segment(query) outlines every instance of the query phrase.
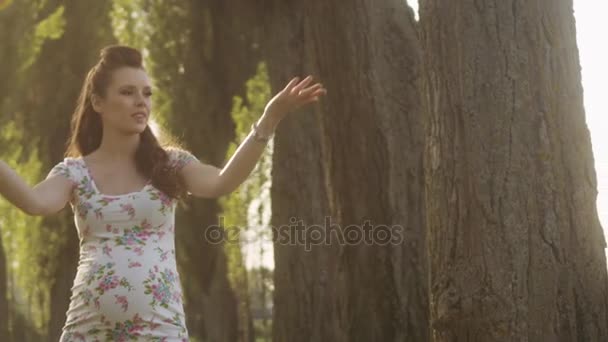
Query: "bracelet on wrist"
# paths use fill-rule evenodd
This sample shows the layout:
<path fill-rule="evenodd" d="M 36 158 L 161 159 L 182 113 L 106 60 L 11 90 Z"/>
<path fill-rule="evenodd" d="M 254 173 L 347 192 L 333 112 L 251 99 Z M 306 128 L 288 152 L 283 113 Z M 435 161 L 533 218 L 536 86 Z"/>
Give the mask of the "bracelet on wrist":
<path fill-rule="evenodd" d="M 253 122 L 251 128 L 251 129 L 253 133 L 253 138 L 254 140 L 262 143 L 266 143 L 269 141 L 273 134 L 272 134 L 268 136 L 264 136 L 259 133 L 257 123 L 255 122 Z"/>

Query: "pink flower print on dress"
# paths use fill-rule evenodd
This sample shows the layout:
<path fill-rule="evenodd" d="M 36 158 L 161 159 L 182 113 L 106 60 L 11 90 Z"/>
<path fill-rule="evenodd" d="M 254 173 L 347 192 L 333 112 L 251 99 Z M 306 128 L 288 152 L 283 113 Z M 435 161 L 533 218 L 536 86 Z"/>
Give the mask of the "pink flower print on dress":
<path fill-rule="evenodd" d="M 106 244 L 105 244 L 102 249 L 103 254 L 108 255 L 106 256 L 112 257 L 111 253 L 112 249 L 111 247 Z"/>
<path fill-rule="evenodd" d="M 134 226 L 130 228 L 125 229 L 123 235 L 115 237 L 115 244 L 118 246 L 125 246 L 125 250 L 130 250 L 137 245 L 138 246 L 142 246 L 146 245 L 146 242 L 153 233 L 151 226 L 145 219 L 140 226 Z"/>
<path fill-rule="evenodd" d="M 83 247 L 83 250 L 86 252 L 95 252 L 97 251 L 97 247 L 93 245 L 87 245 Z"/>
<path fill-rule="evenodd" d="M 86 197 L 84 198 L 89 199 L 94 195 L 95 191 L 89 178 L 90 177 L 84 176 L 77 187 L 79 196 Z"/>
<path fill-rule="evenodd" d="M 155 189 L 150 189 L 148 192 L 149 195 L 151 200 L 160 200 L 160 204 L 161 206 L 158 210 L 163 214 L 165 214 L 173 205 L 173 199 L 167 195 L 163 192 Z"/>
<path fill-rule="evenodd" d="M 169 323 L 178 326 L 182 326 L 179 314 L 175 313 L 171 318 L 163 319 L 163 322 Z"/>
<path fill-rule="evenodd" d="M 146 230 L 150 229 L 152 227 L 150 223 L 146 220 L 148 219 L 145 219 L 141 222 L 140 227 L 141 225 L 141 229 Z"/>
<path fill-rule="evenodd" d="M 90 227 L 88 224 L 85 229 L 84 229 L 82 234 L 84 238 L 85 237 L 88 236 L 90 232 Z"/>
<path fill-rule="evenodd" d="M 94 212 L 96 219 L 101 221 L 102 219 L 103 221 L 103 213 L 101 212 L 103 208 L 101 207 L 99 207 L 95 209 Z"/>
<path fill-rule="evenodd" d="M 121 210 L 121 212 L 125 212 L 129 215 L 130 219 L 133 219 L 135 215 L 135 210 L 131 204 L 120 204 Z"/>
<path fill-rule="evenodd" d="M 169 268 L 165 268 L 163 272 L 160 272 L 160 277 L 156 277 L 155 272 L 149 271 L 149 277 L 143 282 L 145 287 L 144 293 L 152 295 L 152 299 L 149 304 L 154 308 L 158 305 L 164 308 L 168 308 L 170 302 L 176 302 L 176 296 L 174 295 L 175 275 Z M 154 270 L 158 270 L 157 265 Z"/>
<path fill-rule="evenodd" d="M 102 278 L 98 285 L 95 289 L 101 296 L 106 292 L 119 286 L 126 288 L 130 291 L 134 288 L 130 284 L 125 277 L 119 278 L 118 276 L 114 275 L 114 271 L 110 271 L 106 276 Z"/>
<path fill-rule="evenodd" d="M 88 286 L 89 285 L 96 279 L 98 280 L 102 278 L 104 274 L 106 269 L 111 269 L 114 265 L 114 263 L 110 262 L 109 262 L 105 264 L 93 263 L 93 264 L 84 277 L 86 282 Z"/>
<path fill-rule="evenodd" d="M 134 288 L 127 280 L 124 276 L 120 281 L 120 286 L 125 288 L 129 291 L 132 291 Z"/>
<path fill-rule="evenodd" d="M 119 198 L 107 197 L 105 196 L 103 197 L 96 202 L 102 204 L 102 206 L 106 206 L 111 203 L 115 201 L 119 200 Z"/>
<path fill-rule="evenodd" d="M 123 322 L 117 322 L 112 329 L 108 329 L 105 336 L 107 341 L 123 342 L 132 341 L 139 341 L 138 337 L 141 336 L 140 332 L 147 326 L 146 322 L 138 315 L 140 314 L 135 314 L 132 320 L 128 320 Z"/>
<path fill-rule="evenodd" d="M 160 247 L 156 247 L 154 250 L 158 252 L 160 256 L 160 261 L 165 261 L 167 258 L 167 253 L 168 255 L 169 251 L 163 251 Z"/>
<path fill-rule="evenodd" d="M 126 312 L 128 308 L 128 301 L 126 296 L 120 295 L 114 295 L 114 296 L 116 300 L 115 304 L 120 304 L 122 309 L 123 309 L 123 312 Z"/>
<path fill-rule="evenodd" d="M 145 245 L 145 239 L 140 238 L 136 232 L 132 229 L 125 229 L 123 234 L 114 238 L 116 246 L 125 246 L 125 249 L 130 250 L 137 245 Z"/>
<path fill-rule="evenodd" d="M 89 289 L 85 289 L 84 291 L 79 294 L 79 295 L 83 300 L 85 306 L 89 306 L 91 301 L 93 298 L 93 294 Z"/>
<path fill-rule="evenodd" d="M 144 251 L 143 250 L 141 247 L 136 247 L 134 250 L 134 251 L 138 256 L 142 256 Z"/>
<path fill-rule="evenodd" d="M 100 294 L 98 295 L 102 295 L 106 292 L 117 287 L 119 285 L 120 281 L 118 276 L 114 275 L 112 270 L 110 273 L 102 278 L 95 289 Z"/>
<path fill-rule="evenodd" d="M 62 342 L 64 341 L 75 342 L 86 342 L 85 335 L 81 333 L 77 332 L 67 332 L 62 340 Z"/>
<path fill-rule="evenodd" d="M 77 211 L 80 218 L 85 219 L 90 209 L 91 210 L 92 209 L 92 205 L 88 202 L 80 202 L 77 206 Z"/>
<path fill-rule="evenodd" d="M 130 260 L 129 259 L 128 268 L 140 267 L 142 266 L 141 263 L 140 263 L 136 261 L 135 262 Z"/>
<path fill-rule="evenodd" d="M 183 316 L 177 313 L 173 313 L 175 314 L 170 318 L 164 319 L 162 320 L 163 322 L 171 324 L 177 327 L 181 328 L 181 330 L 178 337 L 182 339 L 179 340 L 183 342 L 188 342 L 188 340 L 183 336 L 186 334 L 186 330 L 182 321 L 179 317 Z"/>

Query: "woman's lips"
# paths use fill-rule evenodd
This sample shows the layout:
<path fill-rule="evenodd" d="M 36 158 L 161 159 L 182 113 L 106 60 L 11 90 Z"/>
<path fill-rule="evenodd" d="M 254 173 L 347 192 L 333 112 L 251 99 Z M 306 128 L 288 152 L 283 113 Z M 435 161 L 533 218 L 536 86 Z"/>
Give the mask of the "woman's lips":
<path fill-rule="evenodd" d="M 144 113 L 136 113 L 131 116 L 139 120 L 144 119 L 148 118 L 146 117 L 148 116 Z"/>

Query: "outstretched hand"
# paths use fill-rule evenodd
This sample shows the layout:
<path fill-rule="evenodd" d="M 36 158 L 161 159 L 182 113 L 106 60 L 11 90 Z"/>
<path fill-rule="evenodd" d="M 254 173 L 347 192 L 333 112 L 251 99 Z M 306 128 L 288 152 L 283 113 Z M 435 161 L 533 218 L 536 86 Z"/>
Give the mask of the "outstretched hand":
<path fill-rule="evenodd" d="M 276 120 L 279 120 L 289 113 L 309 103 L 318 101 L 320 97 L 328 92 L 321 83 L 316 83 L 310 86 L 308 86 L 314 78 L 310 75 L 298 83 L 299 77 L 292 78 L 288 84 L 276 95 L 269 101 L 265 109 L 265 111 L 274 116 Z"/>

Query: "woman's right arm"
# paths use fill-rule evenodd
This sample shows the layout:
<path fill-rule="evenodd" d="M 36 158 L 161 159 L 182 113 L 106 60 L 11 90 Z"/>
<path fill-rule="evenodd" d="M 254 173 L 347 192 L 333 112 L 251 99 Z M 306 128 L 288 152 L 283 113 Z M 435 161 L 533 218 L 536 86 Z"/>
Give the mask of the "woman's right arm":
<path fill-rule="evenodd" d="M 65 177 L 56 175 L 48 178 L 38 184 L 32 188 L 11 168 L 4 161 L 0 160 L 0 194 L 11 203 L 29 215 L 45 216 L 53 214 L 58 212 L 66 206 L 70 199 L 73 187 L 73 183 Z"/>

